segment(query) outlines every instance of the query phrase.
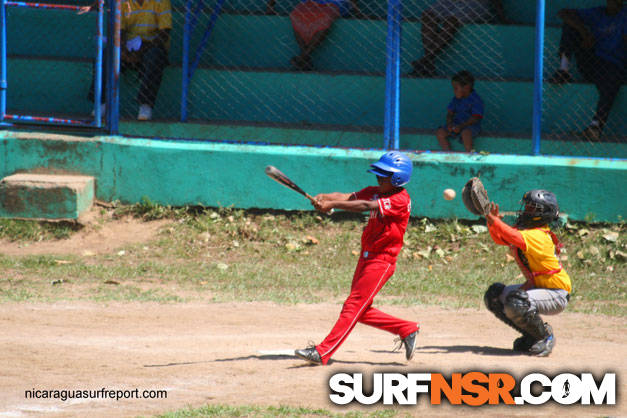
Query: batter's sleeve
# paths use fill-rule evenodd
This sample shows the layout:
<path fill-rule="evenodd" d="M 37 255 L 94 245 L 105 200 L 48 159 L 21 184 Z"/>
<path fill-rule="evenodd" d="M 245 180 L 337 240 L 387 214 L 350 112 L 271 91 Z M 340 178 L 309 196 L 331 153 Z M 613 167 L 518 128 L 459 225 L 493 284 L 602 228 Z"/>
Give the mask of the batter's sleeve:
<path fill-rule="evenodd" d="M 378 199 L 379 211 L 383 217 L 394 218 L 407 216 L 407 213 L 411 211 L 411 201 L 409 197 L 406 193 L 396 193 L 396 194 Z"/>

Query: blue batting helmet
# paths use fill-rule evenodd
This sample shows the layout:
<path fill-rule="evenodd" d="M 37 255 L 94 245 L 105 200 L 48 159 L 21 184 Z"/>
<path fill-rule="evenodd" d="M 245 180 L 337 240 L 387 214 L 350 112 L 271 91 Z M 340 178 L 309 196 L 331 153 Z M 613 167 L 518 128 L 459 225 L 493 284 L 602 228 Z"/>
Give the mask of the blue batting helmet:
<path fill-rule="evenodd" d="M 371 165 L 372 168 L 367 171 L 381 177 L 391 177 L 391 184 L 396 187 L 402 186 L 408 183 L 410 179 L 412 171 L 412 162 L 406 155 L 398 151 L 389 151 L 381 156 L 379 160 Z"/>

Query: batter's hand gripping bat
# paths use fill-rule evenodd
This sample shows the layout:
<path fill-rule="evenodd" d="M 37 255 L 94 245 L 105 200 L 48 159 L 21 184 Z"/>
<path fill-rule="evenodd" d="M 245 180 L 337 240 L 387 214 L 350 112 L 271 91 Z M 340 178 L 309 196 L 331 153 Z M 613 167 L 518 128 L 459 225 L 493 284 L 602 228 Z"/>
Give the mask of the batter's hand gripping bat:
<path fill-rule="evenodd" d="M 311 202 L 315 202 L 315 199 L 296 184 L 288 177 L 282 172 L 273 166 L 270 165 L 265 168 L 265 173 L 271 178 L 281 184 L 301 194 L 311 201 Z M 333 214 L 333 209 L 332 208 L 327 214 Z"/>

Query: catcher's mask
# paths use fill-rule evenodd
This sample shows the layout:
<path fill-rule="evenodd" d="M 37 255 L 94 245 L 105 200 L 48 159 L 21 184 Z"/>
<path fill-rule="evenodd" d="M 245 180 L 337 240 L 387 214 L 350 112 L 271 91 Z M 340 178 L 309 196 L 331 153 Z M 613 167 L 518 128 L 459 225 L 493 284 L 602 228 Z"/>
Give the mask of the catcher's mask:
<path fill-rule="evenodd" d="M 412 162 L 406 155 L 398 151 L 389 151 L 381 156 L 379 160 L 371 165 L 372 168 L 367 171 L 381 177 L 391 177 L 391 184 L 396 187 L 400 187 L 408 183 L 410 179 L 412 171 Z"/>
<path fill-rule="evenodd" d="M 555 196 L 552 192 L 544 190 L 532 190 L 525 193 L 521 200 L 521 207 L 518 213 L 518 217 L 516 221 L 516 226 L 524 229 L 536 227 L 554 222 L 559 218 L 559 207 Z"/>

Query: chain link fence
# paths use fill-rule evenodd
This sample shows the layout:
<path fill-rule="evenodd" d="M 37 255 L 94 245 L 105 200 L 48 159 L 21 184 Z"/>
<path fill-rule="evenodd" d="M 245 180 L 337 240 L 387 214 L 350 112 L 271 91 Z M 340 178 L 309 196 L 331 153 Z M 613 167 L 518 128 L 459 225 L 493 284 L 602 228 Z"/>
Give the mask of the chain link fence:
<path fill-rule="evenodd" d="M 148 120 L 213 126 L 270 128 L 278 142 L 333 146 L 382 147 L 385 107 L 386 38 L 388 33 L 387 0 L 143 0 L 172 9 L 166 66 L 161 82 L 154 82 L 157 93 Z M 523 154 L 532 153 L 532 116 L 534 100 L 534 66 L 536 2 L 509 0 L 408 0 L 402 2 L 402 39 L 400 49 L 400 148 L 418 150 L 468 150 Z M 562 67 L 564 8 L 606 7 L 602 0 L 557 0 L 547 3 L 545 18 L 544 69 L 541 153 L 564 155 L 617 156 L 615 147 L 627 143 L 627 94 L 618 81 L 611 85 L 616 93 L 608 112 L 609 81 L 618 71 L 593 57 L 593 64 L 581 69 L 581 51 L 570 51 L 569 79 L 555 80 L 555 72 Z M 17 71 L 9 68 L 20 94 L 51 95 L 54 100 L 31 101 L 42 106 L 66 102 L 60 113 L 88 115 L 92 107 L 87 97 L 93 71 L 95 13 L 80 15 L 67 11 L 29 11 L 16 27 L 9 26 L 9 65 L 24 59 L 33 64 Z M 122 73 L 120 87 L 120 116 L 124 122 L 137 120 L 142 103 L 142 71 L 132 68 Z M 46 67 L 52 55 L 76 66 L 71 89 L 57 90 L 68 83 L 65 73 Z M 465 85 L 470 80 L 479 99 L 464 100 L 469 92 L 459 92 L 461 99 L 454 100 L 456 85 Z M 280 132 L 297 128 L 298 137 L 287 142 Z M 122 2 L 123 21 L 135 13 Z M 9 16 L 9 25 L 18 23 L 17 16 Z M 597 109 L 600 96 L 604 99 L 600 114 Z M 599 130 L 586 129 L 597 122 Z M 67 100 L 55 100 L 63 94 Z"/>
<path fill-rule="evenodd" d="M 85 118 L 93 108 L 87 97 L 92 75 L 92 67 L 97 55 L 98 13 L 82 14 L 79 7 L 87 5 L 74 1 L 63 2 L 54 0 L 49 3 L 6 2 L 6 78 L 7 82 L 6 99 L 6 119 L 31 123 L 45 123 L 93 126 L 94 119 Z"/>
<path fill-rule="evenodd" d="M 561 10 L 549 10 L 547 29 L 544 48 L 544 76 L 543 95 L 545 102 L 543 125 L 547 138 L 570 141 L 567 146 L 577 147 L 584 143 L 627 143 L 627 90 L 620 88 L 627 80 L 625 68 L 627 46 L 623 40 L 627 15 L 621 8 L 622 1 L 579 1 L 572 5 L 567 2 Z M 573 26 L 578 22 L 586 26 L 584 37 Z"/>

